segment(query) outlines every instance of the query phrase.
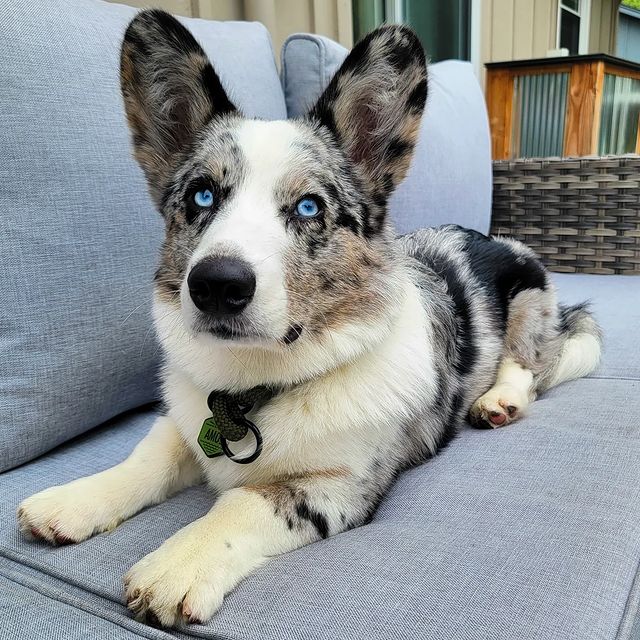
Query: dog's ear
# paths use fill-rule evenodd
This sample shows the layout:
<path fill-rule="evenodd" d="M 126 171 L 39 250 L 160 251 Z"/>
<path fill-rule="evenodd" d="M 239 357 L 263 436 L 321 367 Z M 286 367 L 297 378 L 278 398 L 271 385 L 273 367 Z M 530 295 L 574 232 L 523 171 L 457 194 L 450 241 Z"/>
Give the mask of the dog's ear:
<path fill-rule="evenodd" d="M 351 160 L 359 165 L 377 193 L 386 198 L 404 177 L 408 169 L 417 137 L 427 94 L 427 71 L 424 51 L 415 33 L 408 26 L 388 25 L 373 31 L 354 47 L 308 116 L 318 120 L 331 130 Z"/>
<path fill-rule="evenodd" d="M 120 76 L 126 114 L 132 133 L 135 156 L 145 173 L 154 199 L 158 205 L 175 162 L 193 141 L 196 135 L 213 117 L 236 111 L 205 53 L 188 30 L 174 17 L 162 10 L 147 10 L 139 13 L 127 28 L 122 46 Z"/>

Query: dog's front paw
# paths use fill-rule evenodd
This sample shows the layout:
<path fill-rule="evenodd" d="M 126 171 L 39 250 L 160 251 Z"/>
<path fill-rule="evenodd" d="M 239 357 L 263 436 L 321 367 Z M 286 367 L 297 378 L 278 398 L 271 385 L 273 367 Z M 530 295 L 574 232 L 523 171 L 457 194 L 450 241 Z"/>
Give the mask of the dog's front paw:
<path fill-rule="evenodd" d="M 176 534 L 155 551 L 145 557 L 132 567 L 125 578 L 125 589 L 127 605 L 137 618 L 156 626 L 171 627 L 181 620 L 190 623 L 204 623 L 219 609 L 225 595 L 253 570 L 265 562 L 266 558 L 253 555 L 246 547 L 242 551 L 230 541 L 209 531 L 202 531 L 199 520 Z"/>
<path fill-rule="evenodd" d="M 84 479 L 65 485 L 52 487 L 24 500 L 18 507 L 17 516 L 20 529 L 27 537 L 45 540 L 53 544 L 67 544 L 80 542 L 97 533 L 114 528 L 120 521 L 109 506 L 97 493 L 92 492 L 90 484 Z"/>
<path fill-rule="evenodd" d="M 522 417 L 529 403 L 529 397 L 514 386 L 508 383 L 502 383 L 493 387 L 473 404 L 470 410 L 470 419 L 473 425 L 485 427 L 496 428 L 507 426 Z"/>

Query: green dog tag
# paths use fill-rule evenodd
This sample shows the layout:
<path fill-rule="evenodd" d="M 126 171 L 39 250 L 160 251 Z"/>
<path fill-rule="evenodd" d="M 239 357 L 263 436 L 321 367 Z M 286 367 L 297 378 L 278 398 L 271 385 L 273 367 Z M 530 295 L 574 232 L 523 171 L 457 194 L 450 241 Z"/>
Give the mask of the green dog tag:
<path fill-rule="evenodd" d="M 223 454 L 220 430 L 212 416 L 204 421 L 198 437 L 198 443 L 205 454 L 209 458 L 217 457 Z"/>

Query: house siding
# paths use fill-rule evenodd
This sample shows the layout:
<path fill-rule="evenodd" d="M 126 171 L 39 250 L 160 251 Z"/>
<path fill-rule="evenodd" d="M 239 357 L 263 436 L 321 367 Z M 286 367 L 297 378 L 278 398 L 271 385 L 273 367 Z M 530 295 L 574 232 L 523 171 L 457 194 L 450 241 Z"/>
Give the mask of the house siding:
<path fill-rule="evenodd" d="M 618 20 L 618 9 L 620 4 L 620 0 L 591 0 L 591 14 L 589 44 L 589 49 L 588 53 L 605 53 L 615 55 L 616 36 Z"/>
<path fill-rule="evenodd" d="M 481 35 L 483 62 L 494 62 L 545 57 L 550 49 L 556 49 L 558 0 L 482 0 L 482 31 Z M 603 53 L 614 54 L 619 0 L 591 0 L 591 11 L 589 27 L 589 43 L 588 53 Z"/>
<path fill-rule="evenodd" d="M 483 62 L 492 62 L 545 57 L 548 50 L 555 47 L 558 0 L 487 0 L 482 0 L 482 9 L 481 43 Z"/>
<path fill-rule="evenodd" d="M 276 55 L 287 36 L 296 32 L 312 32 L 327 36 L 350 48 L 353 43 L 353 30 L 351 0 L 152 0 L 124 0 L 127 5 L 136 7 L 155 6 L 179 15 L 217 20 L 256 20 L 261 22 L 270 30 Z M 121 3 L 123 0 L 107 0 Z"/>
<path fill-rule="evenodd" d="M 624 13 L 621 11 L 619 19 L 616 48 L 616 55 L 620 57 L 638 62 L 640 62 L 640 12 L 634 12 Z"/>

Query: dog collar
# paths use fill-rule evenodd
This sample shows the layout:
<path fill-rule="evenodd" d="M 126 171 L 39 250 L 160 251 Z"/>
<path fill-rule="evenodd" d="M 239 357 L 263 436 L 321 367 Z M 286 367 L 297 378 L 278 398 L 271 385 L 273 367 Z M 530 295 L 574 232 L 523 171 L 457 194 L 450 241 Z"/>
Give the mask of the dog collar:
<path fill-rule="evenodd" d="M 244 416 L 258 404 L 264 404 L 280 391 L 266 387 L 259 386 L 237 394 L 231 394 L 226 392 L 214 391 L 209 394 L 207 402 L 212 416 L 204 420 L 198 438 L 198 444 L 209 459 L 225 454 L 230 460 L 239 464 L 248 464 L 257 459 L 262 450 L 262 436 L 257 426 Z M 239 459 L 229 448 L 228 441 L 235 442 L 243 439 L 250 430 L 255 438 L 255 449 L 251 455 Z"/>

